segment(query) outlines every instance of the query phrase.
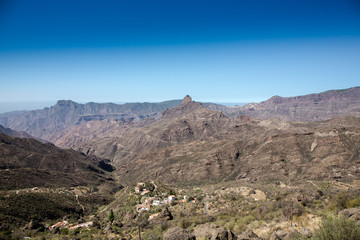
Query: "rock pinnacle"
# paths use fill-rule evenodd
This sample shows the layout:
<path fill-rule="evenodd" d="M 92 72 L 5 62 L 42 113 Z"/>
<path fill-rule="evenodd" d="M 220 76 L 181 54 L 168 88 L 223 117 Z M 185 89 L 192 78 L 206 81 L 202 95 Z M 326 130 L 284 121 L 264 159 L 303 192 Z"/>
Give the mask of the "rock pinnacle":
<path fill-rule="evenodd" d="M 187 95 L 183 98 L 182 103 L 183 104 L 187 104 L 192 102 L 192 98 L 188 95 Z"/>

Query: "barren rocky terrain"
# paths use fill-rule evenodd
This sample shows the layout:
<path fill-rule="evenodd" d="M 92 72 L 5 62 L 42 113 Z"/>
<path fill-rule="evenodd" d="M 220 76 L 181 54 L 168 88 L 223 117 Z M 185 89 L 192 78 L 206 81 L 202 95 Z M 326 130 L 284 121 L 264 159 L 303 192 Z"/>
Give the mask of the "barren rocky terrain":
<path fill-rule="evenodd" d="M 139 124 L 125 124 L 110 120 L 96 121 L 71 127 L 55 144 L 62 147 L 70 147 L 88 154 L 92 154 L 113 160 L 118 169 L 117 173 L 120 179 L 130 183 L 135 181 L 155 179 L 171 183 L 190 184 L 241 179 L 247 181 L 267 181 L 309 179 L 329 179 L 350 178 L 357 179 L 359 175 L 360 117 L 342 117 L 321 122 L 303 123 L 286 122 L 279 120 L 256 120 L 249 117 L 229 118 L 220 112 L 211 110 L 196 102 L 186 97 L 181 105 L 165 111 L 161 119 Z"/>

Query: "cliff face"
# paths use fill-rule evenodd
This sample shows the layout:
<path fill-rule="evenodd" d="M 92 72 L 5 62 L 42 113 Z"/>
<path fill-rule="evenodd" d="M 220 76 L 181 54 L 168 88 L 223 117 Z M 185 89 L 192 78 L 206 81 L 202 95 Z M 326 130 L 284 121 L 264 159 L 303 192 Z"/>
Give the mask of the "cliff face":
<path fill-rule="evenodd" d="M 155 116 L 160 112 L 170 107 L 180 104 L 177 100 L 158 103 L 132 103 L 119 105 L 111 103 L 103 103 L 105 104 L 93 103 L 81 104 L 68 100 L 59 100 L 57 104 L 49 108 L 45 108 L 41 110 L 27 111 L 16 113 L 8 113 L 0 114 L 0 124 L 18 131 L 25 131 L 35 137 L 54 142 L 62 131 L 73 125 L 94 120 L 113 119 L 124 121 L 137 121 Z"/>

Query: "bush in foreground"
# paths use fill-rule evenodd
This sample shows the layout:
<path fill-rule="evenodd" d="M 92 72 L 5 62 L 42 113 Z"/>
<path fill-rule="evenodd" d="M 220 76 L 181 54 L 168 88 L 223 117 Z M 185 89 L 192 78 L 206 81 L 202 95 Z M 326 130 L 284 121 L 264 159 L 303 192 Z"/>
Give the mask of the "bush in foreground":
<path fill-rule="evenodd" d="M 316 232 L 315 239 L 320 240 L 359 240 L 360 238 L 360 225 L 356 224 L 356 222 L 350 219 L 346 219 L 343 217 L 329 217 L 326 219 L 324 219 L 321 225 L 319 230 Z"/>

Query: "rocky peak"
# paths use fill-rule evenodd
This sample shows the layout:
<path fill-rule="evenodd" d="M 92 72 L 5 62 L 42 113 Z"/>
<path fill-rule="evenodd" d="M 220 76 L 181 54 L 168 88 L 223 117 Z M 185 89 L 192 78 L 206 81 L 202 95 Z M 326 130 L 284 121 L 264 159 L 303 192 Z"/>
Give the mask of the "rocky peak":
<path fill-rule="evenodd" d="M 196 110 L 205 108 L 202 104 L 198 102 L 194 102 L 190 96 L 188 95 L 186 95 L 183 99 L 181 104 L 175 107 L 165 110 L 162 114 L 162 118 L 171 118 L 178 117 L 182 115 L 187 114 L 191 112 Z"/>
<path fill-rule="evenodd" d="M 183 98 L 182 103 L 184 105 L 190 103 L 194 102 L 193 101 L 192 98 L 188 95 L 187 95 Z"/>
<path fill-rule="evenodd" d="M 79 106 L 82 104 L 79 104 L 71 100 L 58 100 L 57 104 L 53 107 L 70 107 Z"/>

